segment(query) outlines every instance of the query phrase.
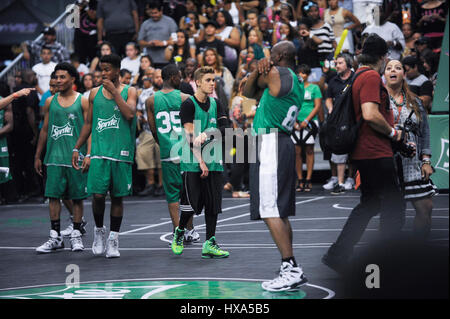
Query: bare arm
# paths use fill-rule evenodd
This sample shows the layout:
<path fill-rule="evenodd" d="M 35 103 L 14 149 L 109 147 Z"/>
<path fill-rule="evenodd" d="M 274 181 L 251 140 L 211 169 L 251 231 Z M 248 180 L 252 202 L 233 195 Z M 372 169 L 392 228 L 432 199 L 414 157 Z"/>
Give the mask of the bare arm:
<path fill-rule="evenodd" d="M 368 122 L 369 126 L 374 130 L 384 135 L 388 138 L 391 133 L 392 128 L 379 111 L 379 105 L 373 102 L 366 102 L 361 105 L 363 119 Z M 399 133 L 397 136 L 397 141 L 401 138 Z"/>
<path fill-rule="evenodd" d="M 201 147 L 194 146 L 194 124 L 192 123 L 185 123 L 184 126 L 187 142 L 189 143 L 191 150 L 192 150 L 195 157 L 199 163 L 201 171 L 202 171 L 201 178 L 205 178 L 208 176 L 209 172 L 208 168 L 201 155 Z"/>
<path fill-rule="evenodd" d="M 328 110 L 328 113 L 331 113 L 333 108 L 333 100 L 332 98 L 328 98 L 325 100 L 325 104 Z"/>
<path fill-rule="evenodd" d="M 103 41 L 103 37 L 104 19 L 102 18 L 98 18 L 97 21 L 97 35 L 98 43 L 101 43 Z"/>
<path fill-rule="evenodd" d="M 100 88 L 95 88 L 91 90 L 89 97 L 89 107 L 86 115 L 84 124 L 80 133 L 80 135 L 74 147 L 77 150 L 81 148 L 91 136 L 93 116 L 93 100 L 99 89 Z M 79 152 L 74 150 L 72 157 L 72 165 L 75 169 L 79 170 L 78 162 Z"/>
<path fill-rule="evenodd" d="M 343 11 L 344 17 L 353 22 L 354 23 L 345 28 L 351 30 L 358 28 L 362 25 L 361 24 L 359 20 L 356 16 L 353 15 L 353 13 L 345 9 L 344 8 L 344 13 Z"/>
<path fill-rule="evenodd" d="M 13 117 L 12 107 L 13 106 L 9 105 L 5 108 L 4 119 L 4 125 L 0 130 L 0 138 L 5 136 L 7 134 L 12 131 L 14 126 Z"/>
<path fill-rule="evenodd" d="M 9 105 L 12 101 L 23 96 L 27 96 L 32 91 L 36 89 L 34 88 L 25 88 L 23 89 L 18 91 L 0 100 L 0 110 L 4 108 Z"/>
<path fill-rule="evenodd" d="M 120 111 L 125 118 L 130 121 L 134 118 L 136 114 L 137 94 L 136 90 L 133 86 L 128 88 L 128 97 L 126 102 L 122 97 L 120 90 L 114 86 L 114 85 L 109 79 L 103 80 L 103 85 L 106 90 L 111 93 Z"/>
<path fill-rule="evenodd" d="M 89 137 L 87 143 L 87 151 L 86 155 L 83 160 L 81 168 L 83 173 L 88 171 L 90 166 L 91 143 L 92 139 L 92 135 L 89 135 Z M 82 97 L 82 106 L 83 112 L 84 120 L 85 122 L 89 113 L 89 99 Z"/>
<path fill-rule="evenodd" d="M 37 173 L 41 176 L 42 176 L 42 166 L 41 155 L 47 141 L 48 132 L 49 112 L 49 107 L 53 97 L 48 97 L 43 108 L 44 114 L 44 120 L 43 125 L 40 132 L 39 139 L 37 145 L 35 156 L 34 166 Z"/>
<path fill-rule="evenodd" d="M 137 36 L 139 32 L 140 26 L 138 14 L 138 12 L 134 10 L 132 12 L 133 21 L 135 26 L 136 40 L 137 38 Z"/>
<path fill-rule="evenodd" d="M 157 129 L 155 120 L 154 101 L 154 95 L 153 95 L 146 100 L 147 119 L 148 123 L 153 136 L 156 142 L 159 146 L 159 141 L 157 133 Z"/>

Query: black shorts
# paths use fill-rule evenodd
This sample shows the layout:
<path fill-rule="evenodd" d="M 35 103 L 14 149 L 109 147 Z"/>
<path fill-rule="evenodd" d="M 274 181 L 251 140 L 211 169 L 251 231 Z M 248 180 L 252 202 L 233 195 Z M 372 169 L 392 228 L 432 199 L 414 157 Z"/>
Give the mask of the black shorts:
<path fill-rule="evenodd" d="M 256 156 L 256 163 L 250 164 L 250 182 L 251 204 L 250 211 L 252 220 L 275 217 L 282 218 L 295 215 L 295 185 L 297 178 L 295 167 L 295 147 L 291 140 L 290 136 L 282 133 L 272 133 L 258 136 L 255 151 L 260 156 Z"/>
<path fill-rule="evenodd" d="M 182 175 L 183 182 L 182 189 L 180 196 L 180 211 L 183 212 L 199 214 L 205 209 L 205 214 L 218 214 L 222 212 L 222 199 L 223 179 L 222 172 L 210 171 L 207 178 L 200 178 L 201 172 L 183 172 Z"/>

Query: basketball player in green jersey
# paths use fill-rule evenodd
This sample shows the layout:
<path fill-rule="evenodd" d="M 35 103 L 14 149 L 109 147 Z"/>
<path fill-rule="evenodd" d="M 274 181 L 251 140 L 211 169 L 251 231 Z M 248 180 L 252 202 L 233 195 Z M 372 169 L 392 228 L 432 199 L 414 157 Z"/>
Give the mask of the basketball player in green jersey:
<path fill-rule="evenodd" d="M 182 186 L 182 178 L 180 168 L 180 156 L 182 137 L 182 127 L 179 115 L 181 104 L 190 97 L 190 95 L 181 93 L 178 89 L 181 82 L 181 74 L 177 66 L 172 63 L 162 69 L 163 88 L 146 100 L 147 117 L 151 132 L 160 147 L 160 155 L 161 159 L 163 184 L 169 211 L 173 226 L 173 233 L 179 224 L 179 206 L 180 194 Z M 185 234 L 185 243 L 195 242 L 200 239 L 198 234 L 193 228 L 191 219 L 187 226 L 188 231 Z"/>
<path fill-rule="evenodd" d="M 35 158 L 35 170 L 42 177 L 42 166 L 41 155 L 46 144 L 46 151 L 44 163 L 47 167 L 47 174 L 45 192 L 45 197 L 49 198 L 49 204 L 51 227 L 49 240 L 35 250 L 39 253 L 49 253 L 57 249 L 64 248 L 64 244 L 60 231 L 60 220 L 61 204 L 60 199 L 71 199 L 73 204 L 73 221 L 74 227 L 70 239 L 72 251 L 82 251 L 84 247 L 81 238 L 81 227 L 83 212 L 83 199 L 87 198 L 86 186 L 87 174 L 84 173 L 88 170 L 90 161 L 89 156 L 90 146 L 81 150 L 77 162 L 83 159 L 83 171 L 78 171 L 72 168 L 72 156 L 71 151 L 82 129 L 88 110 L 88 100 L 79 93 L 73 90 L 73 86 L 78 78 L 78 72 L 70 63 L 61 63 L 55 66 L 56 84 L 59 92 L 46 100 L 44 107 L 44 122 L 39 137 Z"/>
<path fill-rule="evenodd" d="M 250 179 L 251 195 L 251 219 L 263 219 L 267 226 L 281 254 L 282 259 L 279 277 L 262 283 L 262 288 L 269 291 L 282 291 L 295 289 L 308 282 L 301 268 L 297 264 L 293 255 L 292 231 L 288 216 L 295 216 L 295 149 L 290 137 L 301 105 L 304 97 L 304 88 L 303 83 L 294 72 L 296 51 L 292 42 L 284 41 L 278 43 L 272 48 L 270 59 L 264 58 L 258 62 L 258 69 L 251 73 L 244 88 L 244 94 L 248 97 L 255 97 L 260 89 L 264 90 L 254 119 L 253 128 L 258 140 L 256 151 L 256 163 L 251 164 Z"/>
<path fill-rule="evenodd" d="M 183 241 L 184 235 L 187 224 L 194 214 L 199 214 L 205 208 L 206 239 L 202 248 L 202 258 L 225 258 L 229 257 L 229 252 L 222 250 L 216 242 L 215 234 L 218 215 L 222 210 L 223 169 L 222 162 L 222 134 L 218 131 L 228 126 L 227 112 L 220 106 L 218 100 L 209 96 L 215 88 L 215 78 L 214 69 L 209 67 L 203 67 L 195 71 L 194 78 L 198 88 L 194 95 L 182 103 L 180 111 L 180 119 L 184 129 L 180 167 L 182 172 L 183 184 L 180 199 L 180 220 L 179 225 L 176 229 L 172 243 L 172 251 L 179 256 L 184 250 Z"/>
<path fill-rule="evenodd" d="M 118 237 L 123 216 L 123 197 L 132 195 L 132 167 L 135 151 L 136 113 L 136 106 L 137 96 L 136 89 L 119 82 L 121 58 L 113 54 L 101 57 L 100 63 L 102 74 L 102 85 L 91 90 L 89 98 L 89 109 L 87 118 L 79 138 L 73 150 L 72 165 L 78 169 L 77 158 L 79 150 L 91 134 L 92 141 L 91 164 L 88 175 L 88 193 L 93 195 L 93 212 L 95 223 L 92 251 L 94 255 L 100 255 L 106 252 L 106 258 L 120 257 Z M 106 241 L 106 229 L 103 224 L 105 207 L 105 197 L 109 190 L 111 198 L 110 225 L 110 233 Z"/>

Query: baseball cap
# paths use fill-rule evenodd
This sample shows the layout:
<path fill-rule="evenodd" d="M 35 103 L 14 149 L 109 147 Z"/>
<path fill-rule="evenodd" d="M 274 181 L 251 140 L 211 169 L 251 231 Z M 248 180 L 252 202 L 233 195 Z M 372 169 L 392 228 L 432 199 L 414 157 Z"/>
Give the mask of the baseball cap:
<path fill-rule="evenodd" d="M 422 36 L 414 42 L 416 43 L 414 44 L 429 44 L 429 39 L 427 37 L 423 36 Z"/>
<path fill-rule="evenodd" d="M 362 53 L 370 56 L 381 57 L 387 54 L 388 50 L 387 44 L 385 40 L 383 39 L 378 35 L 374 33 L 371 33 L 364 42 L 363 44 Z"/>
<path fill-rule="evenodd" d="M 46 27 L 43 32 L 45 34 L 52 35 L 56 35 L 56 30 L 52 27 Z"/>
<path fill-rule="evenodd" d="M 213 25 L 217 30 L 218 26 L 217 22 L 213 20 L 210 20 L 205 23 L 204 24 L 205 29 L 208 25 Z"/>

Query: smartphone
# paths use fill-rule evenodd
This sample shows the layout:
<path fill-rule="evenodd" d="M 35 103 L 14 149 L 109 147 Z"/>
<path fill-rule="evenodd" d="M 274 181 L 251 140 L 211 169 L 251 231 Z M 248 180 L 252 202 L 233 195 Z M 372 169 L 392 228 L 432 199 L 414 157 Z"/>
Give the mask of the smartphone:
<path fill-rule="evenodd" d="M 188 24 L 191 22 L 191 19 L 188 17 L 185 18 L 185 23 Z"/>
<path fill-rule="evenodd" d="M 171 34 L 171 39 L 172 37 L 173 42 L 177 42 L 177 32 L 176 34 L 175 32 Z"/>

